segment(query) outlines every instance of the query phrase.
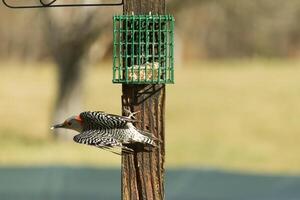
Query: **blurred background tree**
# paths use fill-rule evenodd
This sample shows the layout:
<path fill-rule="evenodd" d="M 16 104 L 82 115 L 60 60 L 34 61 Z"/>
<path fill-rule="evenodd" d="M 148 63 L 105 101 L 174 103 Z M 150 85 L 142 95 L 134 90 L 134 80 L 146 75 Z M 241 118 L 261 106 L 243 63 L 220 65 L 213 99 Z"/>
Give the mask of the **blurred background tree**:
<path fill-rule="evenodd" d="M 177 0 L 168 0 L 170 12 L 176 14 L 177 26 L 177 37 L 184 49 L 181 56 L 186 59 L 193 60 L 201 58 L 229 58 L 252 57 L 295 57 L 299 55 L 300 37 L 300 29 L 297 24 L 300 19 L 300 2 L 296 0 L 251 0 L 225 0 L 221 1 L 213 0 L 189 0 L 185 1 Z M 56 110 L 54 121 L 61 121 L 61 117 L 69 114 L 66 110 L 80 110 L 80 92 L 74 89 L 80 90 L 82 66 L 87 61 L 86 57 L 92 44 L 111 29 L 111 15 L 115 10 L 109 12 L 105 9 L 86 8 L 82 9 L 52 9 L 45 12 L 36 10 L 15 12 L 1 6 L 0 19 L 0 58 L 43 61 L 53 59 L 58 64 L 59 88 Z M 110 54 L 109 48 L 111 37 L 107 37 L 108 41 L 103 39 L 97 45 L 96 52 L 98 61 L 102 59 L 104 54 Z M 74 101 L 74 107 L 70 101 Z"/>
<path fill-rule="evenodd" d="M 221 1 L 215 0 L 188 0 L 184 1 L 176 0 L 169 0 L 169 12 L 175 14 L 177 22 L 176 26 L 178 34 L 183 42 L 185 51 L 183 53 L 184 58 L 192 59 L 205 58 L 226 58 L 249 57 L 294 57 L 299 54 L 300 36 L 300 29 L 297 24 L 300 19 L 300 2 L 296 0 L 254 0 L 250 1 L 246 0 L 225 0 Z M 53 56 L 53 50 L 48 52 L 49 42 L 45 43 L 45 39 L 50 37 L 41 30 L 41 23 L 48 24 L 51 26 L 45 26 L 55 31 L 49 36 L 54 38 L 50 42 L 59 43 L 55 40 L 63 40 L 60 34 L 66 34 L 69 41 L 76 39 L 76 43 L 81 37 L 84 42 L 85 38 L 91 38 L 86 43 L 86 50 L 101 34 L 100 27 L 109 25 L 111 20 L 111 14 L 105 14 L 105 9 L 82 9 L 78 11 L 72 9 L 53 11 L 48 22 L 42 21 L 42 16 L 40 11 L 23 11 L 18 14 L 1 6 L 0 21 L 0 57 L 4 58 L 11 57 L 28 60 L 46 60 Z M 76 32 L 81 29 L 80 37 L 76 37 Z M 64 12 L 66 15 L 62 18 L 59 12 Z M 87 28 L 84 32 L 81 23 L 85 23 L 84 27 Z M 88 31 L 93 32 L 93 36 L 89 37 Z M 29 28 L 27 22 L 31 22 Z M 100 55 L 97 59 L 103 59 Z M 50 49 L 54 48 L 52 44 Z M 73 32 L 74 36 L 69 33 Z M 93 17 L 90 16 L 94 12 Z M 69 12 L 73 14 L 67 14 Z"/>
<path fill-rule="evenodd" d="M 221 1 L 215 0 L 168 0 L 169 12 L 176 15 L 176 39 L 177 51 L 176 55 L 177 63 L 181 63 L 181 60 L 215 59 L 225 58 L 266 57 L 280 57 L 284 58 L 297 57 L 299 53 L 300 41 L 300 29 L 298 25 L 300 18 L 300 2 L 296 0 L 225 0 Z M 110 59 L 112 39 L 110 35 L 112 14 L 120 12 L 118 9 L 92 8 L 71 9 L 67 8 L 40 10 L 24 10 L 16 12 L 1 6 L 0 11 L 0 58 L 25 61 L 45 61 L 54 60 L 57 66 L 58 79 L 58 89 L 52 123 L 61 122 L 65 117 L 82 110 L 81 106 L 82 98 L 82 84 L 84 72 L 92 58 L 94 63 L 104 59 Z"/>
<path fill-rule="evenodd" d="M 87 56 L 91 47 L 100 36 L 108 30 L 110 30 L 111 22 L 111 13 L 103 9 L 101 10 L 94 8 L 71 9 L 67 8 L 61 9 L 48 9 L 41 13 L 43 14 L 44 39 L 46 39 L 46 50 L 49 50 L 49 56 L 54 59 L 57 66 L 58 78 L 58 93 L 54 111 L 53 124 L 60 123 L 67 117 L 82 111 L 82 93 L 83 95 L 82 82 L 85 74 L 85 70 L 88 66 L 89 62 Z M 101 51 L 108 48 L 106 44 L 98 41 L 100 48 L 98 50 L 99 57 L 101 60 Z M 60 137 L 66 137 L 66 134 L 56 134 Z M 56 132 L 60 132 L 63 130 L 56 130 Z"/>

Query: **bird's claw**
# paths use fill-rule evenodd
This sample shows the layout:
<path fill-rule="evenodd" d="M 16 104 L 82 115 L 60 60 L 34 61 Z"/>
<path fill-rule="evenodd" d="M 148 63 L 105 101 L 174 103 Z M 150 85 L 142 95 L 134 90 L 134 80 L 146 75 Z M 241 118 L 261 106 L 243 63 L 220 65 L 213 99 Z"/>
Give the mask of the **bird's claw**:
<path fill-rule="evenodd" d="M 132 112 L 128 109 L 124 108 L 124 110 L 126 114 L 127 115 L 129 115 L 126 117 L 136 119 L 135 115 L 141 111 Z"/>

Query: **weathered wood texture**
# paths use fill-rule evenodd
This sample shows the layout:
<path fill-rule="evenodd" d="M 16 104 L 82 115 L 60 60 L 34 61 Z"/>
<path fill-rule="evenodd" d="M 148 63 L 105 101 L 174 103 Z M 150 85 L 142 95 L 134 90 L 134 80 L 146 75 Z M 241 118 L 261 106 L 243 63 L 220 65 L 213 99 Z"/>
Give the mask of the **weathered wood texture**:
<path fill-rule="evenodd" d="M 124 0 L 124 11 L 123 9 L 124 14 L 130 14 L 133 12 L 136 14 L 147 14 L 150 12 L 154 14 L 165 14 L 166 9 L 165 4 L 165 0 Z"/>
<path fill-rule="evenodd" d="M 164 172 L 165 150 L 164 114 L 165 112 L 165 85 L 129 85 L 123 84 L 122 89 L 122 101 L 123 113 L 125 108 L 130 109 L 133 111 L 141 111 L 135 116 L 142 122 L 136 124 L 137 127 L 143 130 L 150 132 L 162 141 L 157 148 L 147 151 L 145 149 L 142 145 L 134 145 L 135 153 L 133 154 L 126 154 L 122 156 L 122 200 L 160 200 L 164 199 Z M 154 14 L 165 14 L 165 0 L 124 0 L 124 13 L 147 14 L 150 12 Z"/>

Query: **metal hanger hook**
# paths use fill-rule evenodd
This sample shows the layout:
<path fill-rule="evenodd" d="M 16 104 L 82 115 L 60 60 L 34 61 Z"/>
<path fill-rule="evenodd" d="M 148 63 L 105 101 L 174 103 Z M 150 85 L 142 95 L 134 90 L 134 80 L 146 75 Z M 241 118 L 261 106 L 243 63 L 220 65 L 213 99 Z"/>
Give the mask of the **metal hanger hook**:
<path fill-rule="evenodd" d="M 44 3 L 44 1 L 42 0 L 40 0 L 41 5 L 45 6 L 49 6 L 57 1 L 58 0 L 52 0 L 52 1 L 48 3 Z"/>
<path fill-rule="evenodd" d="M 47 3 L 43 0 L 39 0 L 40 4 L 41 5 L 14 5 L 9 3 L 9 0 L 2 0 L 3 3 L 6 7 L 14 9 L 18 9 L 33 8 L 41 8 L 60 7 L 83 7 L 83 6 L 87 7 L 108 6 L 121 6 L 124 4 L 124 0 L 120 0 L 120 2 L 114 3 L 92 3 L 82 4 L 78 3 L 60 4 L 53 4 L 58 1 L 57 0 L 53 0 L 48 3 Z"/>

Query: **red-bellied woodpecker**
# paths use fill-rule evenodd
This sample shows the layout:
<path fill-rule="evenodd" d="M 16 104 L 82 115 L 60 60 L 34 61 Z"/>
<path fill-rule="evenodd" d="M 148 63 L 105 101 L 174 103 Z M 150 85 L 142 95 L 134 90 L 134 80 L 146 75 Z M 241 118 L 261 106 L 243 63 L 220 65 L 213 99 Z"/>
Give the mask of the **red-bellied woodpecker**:
<path fill-rule="evenodd" d="M 130 111 L 126 111 L 130 113 L 128 117 L 109 114 L 99 111 L 89 111 L 80 113 L 78 116 L 73 116 L 67 119 L 61 124 L 54 125 L 51 129 L 60 128 L 64 128 L 74 130 L 80 133 L 80 134 L 74 136 L 73 140 L 78 143 L 81 143 L 98 147 L 103 149 L 108 150 L 114 153 L 121 154 L 115 151 L 115 148 L 120 148 L 124 152 L 133 152 L 133 149 L 125 146 L 126 144 L 139 143 L 156 147 L 158 139 L 157 139 L 149 133 L 140 130 L 136 128 L 133 124 L 133 122 L 137 122 L 137 120 L 133 118 L 135 113 L 131 113 Z"/>

